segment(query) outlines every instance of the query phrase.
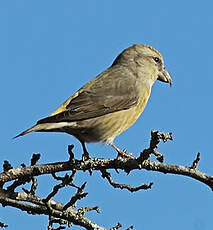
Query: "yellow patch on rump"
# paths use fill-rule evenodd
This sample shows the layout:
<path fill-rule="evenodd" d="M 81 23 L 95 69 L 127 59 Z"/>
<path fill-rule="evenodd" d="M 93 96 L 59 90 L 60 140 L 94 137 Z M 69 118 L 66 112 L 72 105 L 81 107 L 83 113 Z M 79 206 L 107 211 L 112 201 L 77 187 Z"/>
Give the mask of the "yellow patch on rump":
<path fill-rule="evenodd" d="M 52 116 L 60 113 L 65 111 L 67 106 L 73 98 L 77 97 L 79 93 L 78 92 L 76 93 L 72 96 L 67 99 L 64 103 L 53 112 L 48 116 Z"/>

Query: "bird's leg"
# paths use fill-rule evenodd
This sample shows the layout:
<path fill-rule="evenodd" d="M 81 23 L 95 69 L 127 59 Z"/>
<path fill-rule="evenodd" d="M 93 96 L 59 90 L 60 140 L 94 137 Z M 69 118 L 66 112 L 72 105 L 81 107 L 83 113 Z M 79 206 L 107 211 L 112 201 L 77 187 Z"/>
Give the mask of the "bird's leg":
<path fill-rule="evenodd" d="M 117 154 L 117 159 L 121 157 L 124 158 L 132 158 L 134 157 L 130 154 L 127 154 L 126 152 L 122 150 L 118 147 L 113 143 L 113 142 L 109 144 L 117 151 L 118 155 Z"/>
<path fill-rule="evenodd" d="M 80 141 L 82 145 L 83 151 L 82 160 L 84 161 L 90 159 L 90 156 L 86 148 L 85 142 L 84 141 Z"/>

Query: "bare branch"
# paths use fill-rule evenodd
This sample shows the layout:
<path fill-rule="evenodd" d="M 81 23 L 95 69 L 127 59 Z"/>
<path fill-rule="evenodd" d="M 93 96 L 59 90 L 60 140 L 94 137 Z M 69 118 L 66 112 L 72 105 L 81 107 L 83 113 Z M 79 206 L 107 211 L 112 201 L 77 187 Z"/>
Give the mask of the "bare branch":
<path fill-rule="evenodd" d="M 50 209 L 46 207 L 45 202 L 43 202 L 43 199 L 38 197 L 34 197 L 33 195 L 29 195 L 25 193 L 19 193 L 11 192 L 9 193 L 5 190 L 0 190 L 0 202 L 4 207 L 8 205 L 14 207 L 15 207 L 23 211 L 26 211 L 31 214 L 43 214 L 54 217 L 55 218 L 59 218 L 73 223 L 73 224 L 81 226 L 89 230 L 106 230 L 106 229 L 102 227 L 91 221 L 84 216 L 85 212 L 89 211 L 90 210 L 96 210 L 97 208 L 88 208 L 84 210 L 80 209 L 76 211 L 75 209 L 70 208 L 65 211 L 63 211 L 64 205 L 54 201 L 51 200 L 47 203 L 49 203 L 51 207 Z M 22 202 L 23 200 L 34 203 L 37 203 L 37 205 L 33 205 L 28 203 L 24 203 Z"/>
<path fill-rule="evenodd" d="M 67 185 L 71 182 L 71 180 L 68 174 L 67 174 L 62 178 L 62 182 L 59 184 L 55 186 L 54 187 L 52 192 L 48 195 L 46 199 L 44 199 L 44 202 L 47 202 L 58 193 L 59 190 Z"/>
<path fill-rule="evenodd" d="M 149 147 L 141 152 L 139 157 L 123 158 L 109 159 L 89 158 L 82 160 L 74 159 L 73 145 L 68 146 L 69 161 L 37 165 L 37 163 L 40 158 L 40 154 L 33 154 L 31 161 L 31 166 L 27 167 L 25 164 L 21 164 L 22 168 L 13 168 L 8 161 L 4 161 L 3 170 L 4 170 L 0 175 L 0 202 L 3 207 L 8 205 L 17 208 L 30 214 L 43 214 L 49 216 L 49 221 L 48 230 L 64 229 L 67 226 L 71 226 L 72 224 L 81 226 L 89 230 L 106 230 L 105 228 L 98 225 L 85 217 L 86 212 L 94 210 L 100 212 L 99 207 L 83 207 L 76 210 L 76 205 L 77 201 L 87 196 L 87 194 L 84 190 L 86 185 L 86 182 L 79 186 L 73 183 L 77 170 L 82 171 L 88 171 L 92 175 L 93 170 L 99 171 L 102 173 L 102 177 L 107 179 L 110 185 L 111 185 L 115 188 L 124 189 L 133 192 L 143 189 L 150 189 L 153 183 L 140 185 L 136 187 L 126 184 L 122 184 L 114 182 L 112 176 L 107 170 L 114 169 L 118 174 L 118 168 L 128 173 L 134 170 L 140 170 L 144 169 L 148 171 L 152 171 L 187 176 L 199 181 L 207 185 L 213 190 L 213 177 L 202 172 L 197 169 L 198 164 L 200 160 L 200 153 L 198 153 L 196 158 L 193 162 L 191 167 L 179 165 L 163 163 L 163 155 L 156 150 L 161 140 L 165 141 L 173 139 L 172 134 L 156 131 L 152 131 Z M 61 182 L 58 185 L 54 186 L 51 193 L 44 198 L 35 195 L 38 183 L 36 177 L 45 174 L 51 174 L 54 179 Z M 51 199 L 65 186 L 70 186 L 78 190 L 74 194 L 66 204 L 62 204 Z M 24 192 L 15 192 L 15 189 L 19 186 L 32 181 L 31 190 L 29 191 L 23 188 Z M 55 174 L 58 172 L 64 172 L 67 171 L 72 171 L 71 175 L 66 174 L 66 175 L 62 177 Z M 157 161 L 152 161 L 148 159 L 152 153 L 156 156 Z M 122 225 L 118 223 L 115 227 L 114 227 L 109 230 L 118 230 Z M 6 182 L 14 181 L 5 190 Z M 0 221 L 0 227 L 6 227 L 6 225 L 2 225 Z M 134 229 L 131 225 L 127 230 Z M 54 229 L 53 224 L 58 227 Z"/>
<path fill-rule="evenodd" d="M 83 191 L 85 187 L 86 183 L 86 182 L 80 187 L 78 187 L 77 193 L 74 195 L 66 205 L 64 205 L 64 210 L 65 210 L 70 207 L 75 205 L 77 201 L 78 200 L 79 200 L 87 196 L 88 194 L 89 193 L 84 193 Z M 77 187 L 76 185 L 75 187 Z"/>
<path fill-rule="evenodd" d="M 151 171 L 156 171 L 164 173 L 168 173 L 172 174 L 183 175 L 193 178 L 207 185 L 213 190 L 213 177 L 210 176 L 196 169 L 193 169 L 189 167 L 179 165 L 169 164 L 162 163 L 149 160 L 145 160 L 141 161 L 141 157 L 131 159 L 107 159 L 91 158 L 87 161 L 75 160 L 75 165 L 70 162 L 61 162 L 32 166 L 24 168 L 13 168 L 6 172 L 0 173 L 0 184 L 20 178 L 36 176 L 47 174 L 51 174 L 55 172 L 60 172 L 72 170 L 80 170 L 85 171 L 90 169 L 94 170 L 111 169 L 119 169 L 131 171 L 137 169 L 145 169 Z"/>
<path fill-rule="evenodd" d="M 130 185 L 122 184 L 115 183 L 112 178 L 110 173 L 109 173 L 105 170 L 101 170 L 102 174 L 102 177 L 107 179 L 110 184 L 115 188 L 126 189 L 130 191 L 131 192 L 135 192 L 140 190 L 144 190 L 151 189 L 151 188 L 153 184 L 152 181 L 149 185 L 145 184 L 141 185 L 137 187 L 131 187 Z"/>

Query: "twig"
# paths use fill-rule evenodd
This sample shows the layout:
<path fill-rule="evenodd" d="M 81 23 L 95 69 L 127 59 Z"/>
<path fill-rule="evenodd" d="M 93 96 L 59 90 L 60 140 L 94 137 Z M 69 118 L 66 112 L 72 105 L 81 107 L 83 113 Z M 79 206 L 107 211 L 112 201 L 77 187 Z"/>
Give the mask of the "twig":
<path fill-rule="evenodd" d="M 102 173 L 102 177 L 107 179 L 110 184 L 111 185 L 115 188 L 126 189 L 130 191 L 131 192 L 135 192 L 140 190 L 144 190 L 151 189 L 151 188 L 153 184 L 153 183 L 152 181 L 149 185 L 145 184 L 141 185 L 137 187 L 131 187 L 130 185 L 122 184 L 115 183 L 112 178 L 110 173 L 105 170 L 100 170 Z"/>
<path fill-rule="evenodd" d="M 0 228 L 7 228 L 9 226 L 7 225 L 2 222 L 0 222 Z"/>
<path fill-rule="evenodd" d="M 173 137 L 171 131 L 170 133 L 162 132 L 156 130 L 152 130 L 151 133 L 151 135 L 150 148 L 153 149 L 157 148 L 159 143 L 160 143 L 160 140 L 164 140 L 162 141 L 165 142 L 168 140 L 173 140 Z"/>
<path fill-rule="evenodd" d="M 151 132 L 151 136 L 150 145 L 148 149 L 144 149 L 141 153 L 139 158 L 139 162 L 143 162 L 144 160 L 148 160 L 151 154 L 154 154 L 159 162 L 163 163 L 164 159 L 163 155 L 156 150 L 157 147 L 161 140 L 163 140 L 163 142 L 166 142 L 168 140 L 173 140 L 172 133 L 168 133 L 162 132 L 156 130 L 152 130 Z"/>
<path fill-rule="evenodd" d="M 200 160 L 200 152 L 198 152 L 198 153 L 195 160 L 193 162 L 191 167 L 189 168 L 193 169 L 196 169 Z"/>
<path fill-rule="evenodd" d="M 51 200 L 49 202 L 52 208 L 48 209 L 43 202 L 42 198 L 35 197 L 31 195 L 27 195 L 26 193 L 15 193 L 11 191 L 9 194 L 6 190 L 0 190 L 0 203 L 6 206 L 8 205 L 14 207 L 32 214 L 43 214 L 57 218 L 65 220 L 74 224 L 77 225 L 81 226 L 89 230 L 106 230 L 106 229 L 98 225 L 85 217 L 84 215 L 85 211 L 94 210 L 98 211 L 96 207 L 92 208 L 86 208 L 79 211 L 74 210 L 70 208 L 68 210 L 64 211 L 63 210 L 64 205 L 63 205 Z M 24 203 L 14 198 L 25 199 L 27 199 L 28 203 Z M 40 205 L 29 204 L 30 201 L 40 203 Z M 60 207 L 61 206 L 60 210 L 52 207 Z"/>
<path fill-rule="evenodd" d="M 63 220 L 59 218 L 55 218 L 51 216 L 49 216 L 49 219 L 48 230 L 56 230 L 63 229 L 67 228 L 63 225 L 67 225 L 69 227 L 73 226 L 72 225 L 70 222 Z M 59 224 L 59 227 L 57 228 L 53 228 L 53 224 Z"/>
<path fill-rule="evenodd" d="M 92 211 L 97 211 L 95 212 L 100 213 L 101 212 L 99 207 L 97 206 L 93 207 L 85 207 L 78 209 L 78 213 L 81 215 L 85 215 L 87 212 Z"/>
<path fill-rule="evenodd" d="M 78 187 L 77 193 L 73 196 L 72 197 L 69 202 L 65 205 L 64 206 L 64 210 L 68 209 L 70 207 L 75 205 L 77 201 L 78 200 L 79 200 L 87 196 L 88 194 L 89 193 L 84 193 L 83 191 L 86 185 L 86 181 L 81 187 Z M 76 185 L 75 187 L 77 187 Z"/>
<path fill-rule="evenodd" d="M 54 186 L 53 190 L 44 200 L 44 202 L 47 202 L 58 193 L 59 190 L 64 187 L 70 183 L 70 178 L 68 174 L 66 174 L 63 179 L 61 183 L 55 186 Z"/>
<path fill-rule="evenodd" d="M 116 230 L 122 227 L 122 225 L 118 222 L 119 223 L 115 226 L 109 229 L 110 230 Z"/>
<path fill-rule="evenodd" d="M 74 145 L 68 145 L 68 151 L 69 157 L 69 161 L 74 163 L 75 159 L 74 158 L 74 153 L 72 151 L 74 147 Z"/>

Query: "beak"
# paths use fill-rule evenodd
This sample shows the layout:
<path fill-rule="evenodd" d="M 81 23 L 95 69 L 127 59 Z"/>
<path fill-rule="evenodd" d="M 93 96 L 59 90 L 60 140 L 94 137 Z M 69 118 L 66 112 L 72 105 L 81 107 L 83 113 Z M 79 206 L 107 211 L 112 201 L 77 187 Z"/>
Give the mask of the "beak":
<path fill-rule="evenodd" d="M 157 80 L 168 83 L 169 83 L 171 87 L 172 83 L 172 79 L 169 73 L 165 67 L 164 67 L 160 73 L 159 72 Z"/>

